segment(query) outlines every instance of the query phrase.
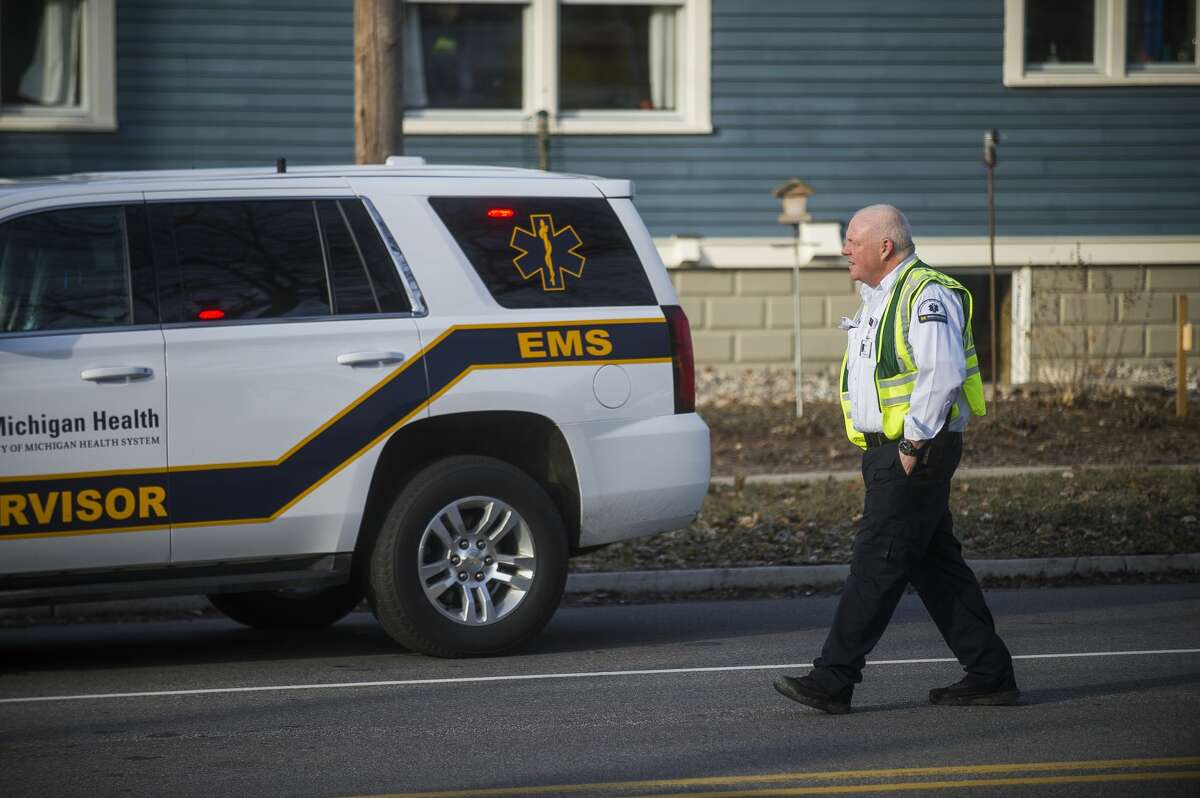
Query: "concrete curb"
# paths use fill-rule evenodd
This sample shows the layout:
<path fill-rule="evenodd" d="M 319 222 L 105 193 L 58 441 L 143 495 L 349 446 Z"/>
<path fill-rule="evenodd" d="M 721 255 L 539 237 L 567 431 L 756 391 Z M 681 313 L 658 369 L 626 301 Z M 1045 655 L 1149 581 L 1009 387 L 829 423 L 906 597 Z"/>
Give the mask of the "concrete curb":
<path fill-rule="evenodd" d="M 568 594 L 610 593 L 631 596 L 662 594 L 684 595 L 716 590 L 780 590 L 806 586 L 817 587 L 835 587 L 843 583 L 849 571 L 846 563 L 808 566 L 777 566 L 649 571 L 574 573 L 569 575 L 566 589 Z M 1098 556 L 1059 558 L 969 560 L 970 564 L 979 578 L 1051 578 L 1081 575 L 1161 574 L 1175 572 L 1200 572 L 1200 553 L 1170 555 Z M 209 609 L 211 605 L 202 595 L 151 599 L 96 602 L 30 608 L 0 609 L 0 619 L 61 619 L 193 614 Z"/>
<path fill-rule="evenodd" d="M 624 594 L 686 593 L 726 589 L 783 589 L 801 586 L 828 587 L 841 585 L 850 571 L 847 564 L 805 566 L 768 566 L 737 568 L 595 573 L 575 573 L 568 576 L 568 593 L 610 592 Z M 1060 558 L 971 560 L 969 564 L 980 579 L 1000 577 L 1050 578 L 1083 575 L 1152 574 L 1175 572 L 1200 571 L 1200 553 L 1171 555 L 1099 556 Z"/>

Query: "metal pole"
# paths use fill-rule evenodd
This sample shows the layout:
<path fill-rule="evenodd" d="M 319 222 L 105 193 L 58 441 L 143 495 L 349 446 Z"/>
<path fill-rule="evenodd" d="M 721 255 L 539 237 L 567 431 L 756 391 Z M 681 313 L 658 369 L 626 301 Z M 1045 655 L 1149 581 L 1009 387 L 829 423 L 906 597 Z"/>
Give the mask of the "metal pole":
<path fill-rule="evenodd" d="M 802 356 L 800 342 L 801 319 L 800 286 L 800 247 L 802 223 L 797 221 L 794 225 L 793 293 L 794 343 L 794 374 L 796 409 L 796 418 L 803 418 L 802 376 Z"/>
<path fill-rule="evenodd" d="M 538 168 L 543 171 L 550 171 L 549 124 L 549 113 L 544 109 L 537 112 L 537 130 Z"/>
<path fill-rule="evenodd" d="M 999 131 L 993 130 L 984 134 L 984 161 L 987 171 L 987 203 L 989 250 L 989 304 L 990 376 L 992 384 L 992 402 L 996 406 L 999 397 L 998 386 L 999 378 L 997 360 L 998 340 L 996 334 L 996 296 L 995 251 L 995 212 L 994 189 L 994 168 L 996 164 L 996 146 L 999 139 Z"/>
<path fill-rule="evenodd" d="M 1177 383 L 1176 394 L 1176 416 L 1182 418 L 1187 416 L 1188 412 L 1187 381 L 1187 369 L 1186 354 L 1189 342 L 1185 341 L 1188 323 L 1188 296 L 1180 293 L 1177 297 L 1177 345 L 1176 368 Z"/>

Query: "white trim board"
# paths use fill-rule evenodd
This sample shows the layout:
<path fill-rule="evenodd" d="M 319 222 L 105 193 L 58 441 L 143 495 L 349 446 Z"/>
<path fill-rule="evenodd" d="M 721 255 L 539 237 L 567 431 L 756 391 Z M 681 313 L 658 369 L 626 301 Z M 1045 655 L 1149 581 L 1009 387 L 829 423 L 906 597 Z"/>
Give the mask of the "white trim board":
<path fill-rule="evenodd" d="M 1032 269 L 1028 267 L 1013 269 L 1011 290 L 1012 304 L 1010 334 L 1010 380 L 1013 385 L 1021 384 L 1032 380 L 1033 288 Z"/>
<path fill-rule="evenodd" d="M 1006 268 L 1071 265 L 1079 263 L 1096 266 L 1200 264 L 1200 236 L 1049 237 L 1035 236 L 1008 236 L 996 238 L 996 264 Z M 793 237 L 690 237 L 670 236 L 653 239 L 667 268 L 763 269 L 792 267 L 797 259 L 797 248 Z M 971 237 L 916 237 L 917 254 L 934 267 L 985 267 L 989 265 L 988 239 L 984 236 Z M 840 253 L 840 225 L 835 222 L 806 224 L 799 250 L 799 264 L 806 268 L 845 268 Z"/>

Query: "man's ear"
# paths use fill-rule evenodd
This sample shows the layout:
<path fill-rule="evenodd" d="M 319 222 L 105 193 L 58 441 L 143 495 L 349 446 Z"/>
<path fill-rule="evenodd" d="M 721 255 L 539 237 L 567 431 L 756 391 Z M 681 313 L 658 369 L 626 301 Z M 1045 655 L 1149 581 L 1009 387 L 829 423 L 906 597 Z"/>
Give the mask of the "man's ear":
<path fill-rule="evenodd" d="M 881 239 L 881 260 L 887 261 L 894 252 L 895 248 L 894 242 L 889 239 L 883 238 L 885 239 Z"/>

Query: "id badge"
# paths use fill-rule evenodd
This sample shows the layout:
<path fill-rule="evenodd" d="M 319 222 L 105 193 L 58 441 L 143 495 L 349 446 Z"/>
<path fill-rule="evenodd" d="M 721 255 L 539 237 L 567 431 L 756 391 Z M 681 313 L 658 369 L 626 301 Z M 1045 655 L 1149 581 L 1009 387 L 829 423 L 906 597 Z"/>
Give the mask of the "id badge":
<path fill-rule="evenodd" d="M 866 331 L 860 340 L 858 353 L 859 357 L 870 359 L 874 357 L 873 345 L 876 332 L 877 320 L 873 317 L 868 320 Z"/>

